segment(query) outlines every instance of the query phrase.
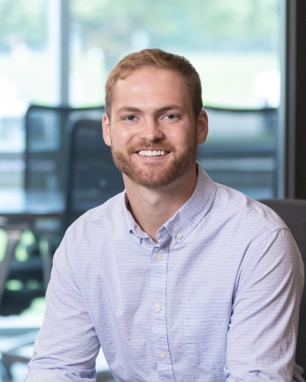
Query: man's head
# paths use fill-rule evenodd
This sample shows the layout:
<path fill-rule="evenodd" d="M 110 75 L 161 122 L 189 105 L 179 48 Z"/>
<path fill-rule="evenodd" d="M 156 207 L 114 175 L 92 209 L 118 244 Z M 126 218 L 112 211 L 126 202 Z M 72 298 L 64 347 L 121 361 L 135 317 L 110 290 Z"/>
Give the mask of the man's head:
<path fill-rule="evenodd" d="M 201 82 L 198 73 L 188 60 L 181 56 L 169 53 L 159 49 L 145 49 L 138 52 L 127 55 L 117 64 L 109 74 L 105 87 L 106 93 L 105 101 L 106 113 L 110 118 L 111 114 L 113 87 L 119 79 L 124 79 L 136 71 L 144 67 L 151 67 L 170 70 L 178 73 L 181 75 L 190 95 L 195 118 L 197 118 L 203 106 L 202 99 L 202 93 Z"/>
<path fill-rule="evenodd" d="M 112 147 L 112 155 L 119 170 L 123 173 L 123 177 L 126 184 L 131 182 L 152 189 L 162 188 L 190 173 L 195 174 L 197 145 L 205 142 L 207 134 L 207 116 L 202 107 L 201 94 L 193 99 L 192 78 L 199 92 L 202 88 L 197 74 L 193 67 L 184 59 L 161 51 L 154 50 L 154 55 L 150 55 L 151 49 L 139 53 L 136 66 L 132 58 L 138 55 L 137 53 L 128 56 L 119 63 L 111 73 L 107 83 L 109 99 L 107 105 L 107 110 L 103 117 L 103 135 L 106 144 Z M 154 56 L 161 56 L 160 62 L 152 60 Z M 187 74 L 182 75 L 182 71 Z"/>

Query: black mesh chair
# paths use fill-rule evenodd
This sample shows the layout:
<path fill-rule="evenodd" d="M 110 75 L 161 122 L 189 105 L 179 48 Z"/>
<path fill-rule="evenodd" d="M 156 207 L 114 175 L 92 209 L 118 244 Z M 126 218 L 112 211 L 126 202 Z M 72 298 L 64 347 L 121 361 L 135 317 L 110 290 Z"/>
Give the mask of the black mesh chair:
<path fill-rule="evenodd" d="M 198 147 L 198 160 L 207 172 L 215 182 L 225 184 L 247 194 L 255 199 L 273 197 L 276 195 L 277 177 L 277 145 L 276 141 L 277 121 L 278 110 L 273 108 L 255 109 L 228 109 L 205 107 L 208 115 L 209 123 L 209 133 L 207 143 Z"/>
<path fill-rule="evenodd" d="M 26 191 L 35 192 L 57 192 L 65 195 L 65 189 L 67 182 L 68 150 L 69 144 L 69 135 L 66 130 L 74 121 L 86 118 L 91 119 L 102 120 L 102 116 L 104 112 L 104 106 L 100 105 L 98 106 L 82 108 L 41 106 L 37 105 L 31 105 L 28 109 L 25 118 L 25 132 L 26 136 L 25 157 L 25 165 L 24 186 Z M 51 252 L 56 247 L 60 238 L 60 227 L 62 222 L 54 220 L 36 222 L 32 227 L 33 232 L 37 238 L 37 242 L 32 249 L 29 249 L 30 252 L 39 252 L 37 245 L 40 236 L 39 233 L 43 231 L 49 231 L 49 237 L 54 236 L 54 243 L 50 242 Z"/>
<path fill-rule="evenodd" d="M 282 200 L 272 199 L 259 200 L 274 210 L 284 221 L 287 225 L 296 241 L 301 252 L 304 263 L 305 275 L 306 273 L 306 200 L 292 200 L 286 199 Z M 305 286 L 304 289 L 304 293 L 302 298 L 300 316 L 299 330 L 296 357 L 297 364 L 304 368 L 304 377 L 305 379 L 306 363 L 306 297 Z"/>
<path fill-rule="evenodd" d="M 102 119 L 102 115 L 104 111 L 104 107 L 100 106 L 85 108 L 57 107 L 31 105 L 28 109 L 25 118 L 25 132 L 26 136 L 25 155 L 25 171 L 24 184 L 26 190 L 43 191 L 64 191 L 66 172 L 65 163 L 67 147 L 67 134 L 64 132 L 68 122 L 83 118 Z"/>
<path fill-rule="evenodd" d="M 66 210 L 63 229 L 65 230 L 71 223 L 86 211 L 103 203 L 113 196 L 122 191 L 124 187 L 122 176 L 113 161 L 110 147 L 105 144 L 102 135 L 102 128 L 100 120 L 93 120 L 83 119 L 77 121 L 71 125 L 69 159 L 67 194 L 66 205 Z"/>

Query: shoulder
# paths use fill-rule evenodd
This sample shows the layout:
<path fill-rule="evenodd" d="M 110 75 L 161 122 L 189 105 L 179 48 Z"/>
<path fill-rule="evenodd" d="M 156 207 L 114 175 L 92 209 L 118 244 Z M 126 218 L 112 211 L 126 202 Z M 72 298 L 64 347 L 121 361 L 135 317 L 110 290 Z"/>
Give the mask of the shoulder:
<path fill-rule="evenodd" d="M 54 264 L 59 268 L 68 267 L 73 274 L 86 277 L 90 271 L 93 274 L 104 257 L 102 254 L 111 252 L 112 241 L 114 240 L 115 232 L 126 232 L 127 226 L 125 215 L 124 193 L 122 192 L 101 205 L 88 211 L 76 220 L 67 230 L 62 241 L 55 254 L 54 259 Z"/>
<path fill-rule="evenodd" d="M 253 199 L 238 191 L 223 185 L 216 184 L 217 188 L 215 197 L 212 208 L 214 212 L 223 214 L 229 218 L 234 219 L 245 225 L 247 224 L 258 229 L 265 231 L 273 232 L 277 230 L 284 229 L 289 230 L 284 222 L 271 208 Z"/>
<path fill-rule="evenodd" d="M 102 237 L 108 234 L 110 230 L 114 230 L 119 225 L 124 225 L 124 212 L 125 208 L 124 199 L 124 191 L 108 200 L 104 204 L 89 210 L 77 219 L 66 231 L 65 238 L 71 239 L 75 242 L 82 238 L 86 240 L 90 239 L 90 237 Z"/>
<path fill-rule="evenodd" d="M 229 225 L 231 245 L 235 242 L 240 242 L 245 244 L 245 250 L 243 258 L 241 270 L 247 268 L 257 265 L 260 263 L 268 268 L 275 265 L 276 269 L 281 269 L 284 275 L 290 268 L 295 269 L 294 273 L 300 273 L 301 261 L 299 250 L 289 229 L 284 222 L 272 209 L 258 201 L 254 200 L 239 192 L 228 187 L 217 184 L 216 196 L 212 207 L 213 215 L 217 218 L 223 216 L 223 221 L 227 221 Z"/>

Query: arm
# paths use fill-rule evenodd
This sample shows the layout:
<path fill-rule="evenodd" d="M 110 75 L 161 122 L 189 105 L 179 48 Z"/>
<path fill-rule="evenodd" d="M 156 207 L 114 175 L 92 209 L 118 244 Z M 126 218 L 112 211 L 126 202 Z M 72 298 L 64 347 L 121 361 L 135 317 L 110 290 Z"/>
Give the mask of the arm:
<path fill-rule="evenodd" d="M 250 248 L 241 270 L 240 278 L 237 286 L 232 315 L 228 333 L 227 348 L 227 355 L 225 373 L 228 382 L 257 381 L 277 381 L 292 382 L 295 365 L 295 354 L 298 326 L 299 308 L 303 287 L 303 266 L 300 254 L 290 232 L 284 228 L 273 233 L 266 242 L 254 249 Z"/>
<path fill-rule="evenodd" d="M 55 255 L 51 278 L 46 297 L 46 311 L 43 324 L 35 343 L 33 358 L 29 365 L 29 369 L 25 382 L 55 382 L 82 381 L 91 382 L 95 381 L 95 362 L 99 349 L 99 343 L 88 313 L 85 308 L 84 302 L 75 278 L 70 254 L 73 247 L 73 242 L 70 238 L 68 232 Z"/>

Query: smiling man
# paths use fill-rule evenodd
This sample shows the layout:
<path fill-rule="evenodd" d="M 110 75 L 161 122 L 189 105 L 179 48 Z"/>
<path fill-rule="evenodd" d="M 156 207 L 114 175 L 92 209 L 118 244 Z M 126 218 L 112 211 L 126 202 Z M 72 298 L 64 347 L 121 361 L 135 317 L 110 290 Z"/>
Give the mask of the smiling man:
<path fill-rule="evenodd" d="M 30 363 L 26 382 L 57 381 L 95 381 L 95 360 L 101 345 L 116 382 L 169 382 L 302 381 L 301 369 L 294 363 L 300 302 L 303 285 L 301 256 L 289 230 L 277 215 L 261 204 L 230 188 L 214 183 L 196 161 L 197 145 L 205 142 L 208 130 L 207 116 L 202 107 L 200 78 L 194 68 L 185 58 L 155 49 L 147 49 L 127 56 L 110 72 L 106 86 L 106 113 L 103 117 L 103 134 L 106 144 L 111 146 L 114 160 L 124 179 L 125 191 L 79 218 L 68 230 L 55 256 L 51 280 L 47 294 L 47 307 L 44 322 L 36 342 L 33 359 Z"/>

